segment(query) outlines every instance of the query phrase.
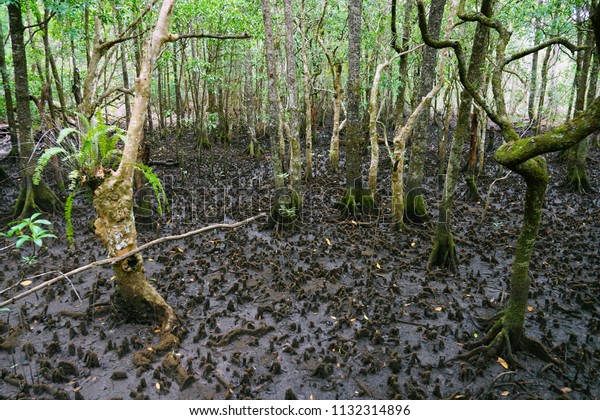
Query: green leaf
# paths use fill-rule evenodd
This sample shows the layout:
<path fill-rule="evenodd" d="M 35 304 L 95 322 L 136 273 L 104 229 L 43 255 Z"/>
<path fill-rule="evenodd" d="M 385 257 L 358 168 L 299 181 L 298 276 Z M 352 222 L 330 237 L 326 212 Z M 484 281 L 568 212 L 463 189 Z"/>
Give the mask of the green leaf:
<path fill-rule="evenodd" d="M 44 228 L 43 230 L 40 226 L 33 224 L 30 226 L 31 232 L 33 237 L 38 237 L 44 233 Z"/>
<path fill-rule="evenodd" d="M 33 241 L 38 247 L 41 247 L 43 244 L 43 242 L 41 238 L 34 238 Z"/>
<path fill-rule="evenodd" d="M 52 225 L 52 222 L 49 221 L 44 219 L 40 219 L 35 222 L 37 224 Z"/>
<path fill-rule="evenodd" d="M 26 242 L 31 240 L 31 237 L 22 235 L 17 241 L 15 245 L 17 247 L 15 248 L 19 248 Z"/>

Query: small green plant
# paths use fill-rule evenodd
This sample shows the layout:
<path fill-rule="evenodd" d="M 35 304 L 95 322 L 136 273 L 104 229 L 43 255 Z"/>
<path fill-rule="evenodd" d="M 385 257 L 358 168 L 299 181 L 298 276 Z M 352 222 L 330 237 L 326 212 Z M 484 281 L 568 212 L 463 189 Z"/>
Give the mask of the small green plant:
<path fill-rule="evenodd" d="M 46 229 L 44 226 L 52 226 L 51 222 L 47 220 L 38 218 L 42 213 L 34 213 L 31 217 L 9 224 L 12 226 L 6 233 L 0 232 L 0 236 L 10 238 L 14 240 L 16 249 L 24 248 L 29 242 L 32 246 L 30 255 L 22 256 L 23 262 L 28 265 L 33 265 L 37 260 L 37 248 L 42 248 L 44 239 L 57 238 L 52 232 L 51 228 Z"/>
<path fill-rule="evenodd" d="M 295 219 L 296 215 L 296 208 L 294 207 L 288 207 L 286 203 L 280 203 L 280 205 L 278 211 L 279 215 L 283 217 L 284 218 L 291 219 Z"/>

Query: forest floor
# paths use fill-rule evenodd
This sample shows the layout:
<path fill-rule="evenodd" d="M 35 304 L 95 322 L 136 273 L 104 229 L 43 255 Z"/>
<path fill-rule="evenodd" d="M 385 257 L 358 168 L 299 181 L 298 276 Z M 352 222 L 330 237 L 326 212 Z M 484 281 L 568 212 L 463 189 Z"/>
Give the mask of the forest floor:
<path fill-rule="evenodd" d="M 578 195 L 561 190 L 565 165 L 550 160 L 551 181 L 531 268 L 532 285 L 526 322 L 527 335 L 541 341 L 564 365 L 564 371 L 523 352 L 516 353 L 524 368 L 506 367 L 493 358 L 479 364 L 454 360 L 464 343 L 483 336 L 478 317 L 490 317 L 505 306 L 508 296 L 508 278 L 522 215 L 523 182 L 514 174 L 495 183 L 488 197 L 488 187 L 499 173 L 490 156 L 479 182 L 483 200 L 467 203 L 462 183 L 454 216 L 454 231 L 460 258 L 459 274 L 453 276 L 441 271 L 426 272 L 426 261 L 433 242 L 431 225 L 410 226 L 408 232 L 397 232 L 390 223 L 389 163 L 382 157 L 379 182 L 380 214 L 356 222 L 342 219 L 335 207 L 344 187 L 343 174 L 326 174 L 327 136 L 316 141 L 315 178 L 304 186 L 303 226 L 277 235 L 257 222 L 229 231 L 213 231 L 180 241 L 163 243 L 144 253 L 146 270 L 154 285 L 175 309 L 188 331 L 174 355 L 195 379 L 180 386 L 159 359 L 136 364 L 135 353 L 158 343 L 158 326 L 125 323 L 105 309 L 114 291 L 113 270 L 102 267 L 69 278 L 9 306 L 11 312 L 0 312 L 0 399 L 82 398 L 87 399 L 392 399 L 600 399 L 600 255 L 600 194 Z M 166 136 L 155 140 L 151 164 L 165 185 L 171 212 L 140 226 L 139 244 L 164 236 L 181 233 L 215 223 L 239 221 L 268 209 L 273 195 L 269 158 L 247 159 L 241 141 L 203 151 L 197 160 L 192 149 Z M 38 255 L 38 265 L 23 267 L 19 249 L 0 251 L 0 291 L 0 301 L 46 280 L 50 275 L 19 284 L 37 273 L 66 271 L 104 257 L 104 250 L 87 225 L 94 217 L 90 203 L 82 195 L 74 203 L 75 245 L 68 248 L 62 215 L 48 215 L 59 238 L 47 242 L 49 246 Z M 588 169 L 591 185 L 600 186 L 600 149 L 592 148 Z M 426 195 L 435 221 L 439 190 L 436 175 L 426 179 Z M 5 211 L 17 195 L 17 182 L 1 184 L 0 205 Z M 435 173 L 434 149 L 425 173 Z"/>

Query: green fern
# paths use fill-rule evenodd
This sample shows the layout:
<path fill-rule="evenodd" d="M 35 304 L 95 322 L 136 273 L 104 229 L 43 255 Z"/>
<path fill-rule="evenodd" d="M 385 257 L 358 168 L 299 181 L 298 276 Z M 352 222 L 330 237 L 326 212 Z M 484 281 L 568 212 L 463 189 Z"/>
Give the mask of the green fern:
<path fill-rule="evenodd" d="M 68 176 L 69 182 L 69 194 L 65 203 L 66 234 L 69 244 L 73 244 L 73 234 L 72 215 L 73 203 L 76 193 L 81 190 L 92 192 L 103 180 L 96 175 L 107 169 L 117 169 L 122 151 L 118 148 L 119 142 L 125 143 L 126 139 L 125 131 L 117 127 L 107 125 L 100 122 L 91 122 L 82 115 L 79 115 L 80 129 L 66 128 L 61 130 L 55 141 L 53 146 L 45 150 L 38 160 L 34 173 L 33 181 L 36 186 L 40 183 L 43 171 L 54 156 L 61 156 L 65 166 L 70 169 Z"/>
<path fill-rule="evenodd" d="M 158 212 L 161 216 L 163 213 L 163 204 L 166 209 L 167 213 L 169 211 L 168 202 L 164 189 L 161 182 L 157 175 L 153 172 L 151 167 L 138 163 L 134 165 L 144 176 L 152 188 L 156 199 L 157 200 Z"/>
<path fill-rule="evenodd" d="M 83 186 L 88 178 L 83 176 L 93 177 L 100 170 L 106 168 L 116 168 L 120 161 L 121 150 L 117 147 L 119 142 L 126 142 L 126 133 L 120 128 L 100 123 L 92 123 L 82 115 L 79 115 L 79 120 L 83 128 L 79 130 L 72 128 L 64 128 L 59 134 L 55 142 L 56 145 L 47 149 L 38 160 L 34 175 L 34 184 L 39 184 L 43 170 L 54 156 L 63 155 L 63 161 L 71 170 L 69 177 L 71 181 L 71 187 L 73 187 L 74 175 L 81 177 L 74 183 Z"/>

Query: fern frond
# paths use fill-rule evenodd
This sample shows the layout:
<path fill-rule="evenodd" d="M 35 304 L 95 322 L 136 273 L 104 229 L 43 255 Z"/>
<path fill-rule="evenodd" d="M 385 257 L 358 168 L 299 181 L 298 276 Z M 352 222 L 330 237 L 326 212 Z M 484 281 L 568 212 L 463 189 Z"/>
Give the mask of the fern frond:
<path fill-rule="evenodd" d="M 34 173 L 33 177 L 33 181 L 34 185 L 39 185 L 41 179 L 41 175 L 44 169 L 47 165 L 50 160 L 55 156 L 62 153 L 67 153 L 66 150 L 61 147 L 55 146 L 56 147 L 51 147 L 45 150 L 38 160 Z"/>
<path fill-rule="evenodd" d="M 160 180 L 157 175 L 153 172 L 151 167 L 138 163 L 133 165 L 144 174 L 144 176 L 152 188 L 154 194 L 157 201 L 158 212 L 161 216 L 163 212 L 163 204 L 167 212 L 169 211 L 168 202 L 164 189 Z"/>

